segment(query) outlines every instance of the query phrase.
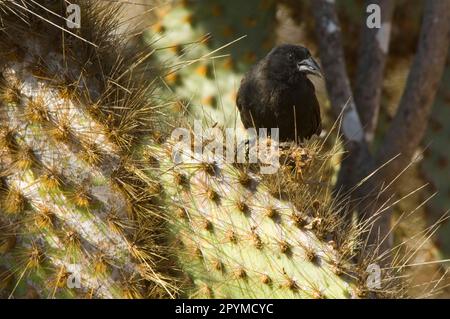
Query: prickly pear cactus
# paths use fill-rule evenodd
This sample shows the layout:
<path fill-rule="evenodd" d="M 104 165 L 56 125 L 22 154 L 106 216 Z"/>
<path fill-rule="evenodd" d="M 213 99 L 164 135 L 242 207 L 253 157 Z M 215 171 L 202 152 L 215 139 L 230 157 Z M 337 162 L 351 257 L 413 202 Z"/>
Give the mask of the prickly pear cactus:
<path fill-rule="evenodd" d="M 345 275 L 350 275 L 348 262 L 339 251 L 338 246 L 343 250 L 348 249 L 342 242 L 340 246 L 332 240 L 333 236 L 323 231 L 328 228 L 320 223 L 326 223 L 313 208 L 314 204 L 308 201 L 308 191 L 302 193 L 304 202 L 305 211 L 299 211 L 293 204 L 271 195 L 271 190 L 266 181 L 250 171 L 241 169 L 211 159 L 213 154 L 205 154 L 192 160 L 192 153 L 186 151 L 186 163 L 174 168 L 173 163 L 166 161 L 162 154 L 160 164 L 164 171 L 173 173 L 163 175 L 163 184 L 172 186 L 166 188 L 166 193 L 177 205 L 171 226 L 176 246 L 175 250 L 182 269 L 189 277 L 191 281 L 187 288 L 188 297 L 208 298 L 346 298 L 366 295 L 368 291 L 356 281 Z"/>
<path fill-rule="evenodd" d="M 0 65 L 0 296 L 6 298 L 161 298 L 185 297 L 276 298 L 339 298 L 385 296 L 401 296 L 396 279 L 385 273 L 379 285 L 367 285 L 368 269 L 380 261 L 376 255 L 361 254 L 360 234 L 363 229 L 343 222 L 347 207 L 333 203 L 325 170 L 329 169 L 331 154 L 326 154 L 318 143 L 275 150 L 280 164 L 275 174 L 261 175 L 261 163 L 233 164 L 209 147 L 209 134 L 184 130 L 197 139 L 208 134 L 200 154 L 187 142 L 183 144 L 168 133 L 183 123 L 163 115 L 167 105 L 162 105 L 156 84 L 161 72 L 143 59 L 151 55 L 152 50 L 139 47 L 127 48 L 114 35 L 118 7 L 83 1 L 79 1 L 83 21 L 78 31 L 62 31 L 55 14 L 64 15 L 65 7 L 47 0 L 38 5 L 33 1 L 1 2 L 0 54 L 3 58 Z"/>
<path fill-rule="evenodd" d="M 176 291 L 172 279 L 158 270 L 169 258 L 162 253 L 155 230 L 164 222 L 155 217 L 158 205 L 156 199 L 146 192 L 145 183 L 138 178 L 131 157 L 141 135 L 157 130 L 158 105 L 152 102 L 152 80 L 158 73 L 141 72 L 136 53 L 147 54 L 142 49 L 137 52 L 126 48 L 110 35 L 117 22 L 110 18 L 117 15 L 117 6 L 106 7 L 94 2 L 79 1 L 82 25 L 79 30 L 62 32 L 52 12 L 65 15 L 65 6 L 53 1 L 42 2 L 46 10 L 32 1 L 8 2 L 1 2 L 2 26 L 0 33 L 0 49 L 6 58 L 1 61 L 0 109 L 1 171 L 0 258 L 2 287 L 1 294 L 5 297 L 91 297 L 108 298 L 174 296 Z"/>
<path fill-rule="evenodd" d="M 202 118 L 210 125 L 217 123 L 224 127 L 240 127 L 241 123 L 235 104 L 236 93 L 243 73 L 248 70 L 249 66 L 268 52 L 274 44 L 274 38 L 269 35 L 274 35 L 275 24 L 276 2 L 271 0 L 255 0 L 240 2 L 220 0 L 208 1 L 176 1 L 157 10 L 158 22 L 154 24 L 146 36 L 148 43 L 154 43 L 160 48 L 156 54 L 157 60 L 170 67 L 164 78 L 165 83 L 177 98 L 173 105 L 176 112 L 184 111 L 196 118 Z"/>

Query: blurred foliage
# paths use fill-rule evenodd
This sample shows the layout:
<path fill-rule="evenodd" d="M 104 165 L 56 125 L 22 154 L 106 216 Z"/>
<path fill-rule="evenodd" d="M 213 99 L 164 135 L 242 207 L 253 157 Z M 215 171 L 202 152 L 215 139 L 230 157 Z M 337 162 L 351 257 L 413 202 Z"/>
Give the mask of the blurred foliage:
<path fill-rule="evenodd" d="M 274 44 L 274 30 L 276 26 L 275 14 L 276 2 L 271 0 L 254 0 L 239 2 L 229 2 L 224 0 L 206 1 L 176 1 L 157 10 L 158 24 L 154 25 L 146 35 L 146 39 L 150 43 L 156 41 L 158 47 L 162 48 L 157 53 L 157 59 L 168 67 L 169 71 L 164 80 L 169 89 L 174 92 L 178 99 L 174 104 L 174 112 L 180 112 L 187 111 L 192 117 L 205 119 L 209 125 L 216 123 L 225 127 L 234 127 L 240 123 L 235 105 L 236 92 L 243 73 L 255 62 L 267 53 Z"/>
<path fill-rule="evenodd" d="M 424 155 L 424 159 L 422 163 L 422 167 L 424 178 L 431 183 L 436 195 L 427 207 L 430 223 L 438 219 L 442 214 L 450 211 L 450 125 L 450 53 L 449 56 L 441 85 L 436 97 L 435 102 L 431 116 L 428 131 L 423 144 L 425 148 Z M 450 223 L 447 222 L 439 229 L 436 243 L 442 254 L 442 258 L 450 258 Z"/>

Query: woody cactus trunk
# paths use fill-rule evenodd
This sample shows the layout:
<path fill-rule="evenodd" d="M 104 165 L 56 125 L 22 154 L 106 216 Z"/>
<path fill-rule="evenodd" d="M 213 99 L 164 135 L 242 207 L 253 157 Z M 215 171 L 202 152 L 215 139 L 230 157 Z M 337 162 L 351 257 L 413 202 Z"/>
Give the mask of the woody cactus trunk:
<path fill-rule="evenodd" d="M 384 272 L 379 285 L 367 285 L 369 264 L 377 263 L 377 255 L 360 254 L 362 246 L 358 239 L 363 227 L 344 224 L 345 205 L 337 205 L 330 195 L 329 181 L 324 179 L 333 154 L 323 152 L 318 142 L 301 147 L 295 145 L 279 150 L 281 167 L 276 174 L 262 176 L 259 164 L 232 164 L 206 147 L 201 155 L 193 152 L 189 142 L 174 162 L 174 150 L 180 143 L 169 135 L 174 128 L 184 125 L 184 119 L 164 115 L 172 101 L 161 99 L 159 78 L 165 72 L 150 63 L 153 49 L 138 46 L 127 47 L 124 35 L 115 34 L 119 7 L 94 1 L 75 1 L 81 8 L 81 25 L 79 29 L 65 29 L 65 1 L 0 1 L 1 26 L 0 35 L 0 153 L 1 183 L 0 200 L 0 295 L 5 298 L 173 298 L 177 297 L 282 298 L 336 298 L 401 296 L 403 290 L 395 277 Z M 198 139 L 205 132 L 195 135 L 186 125 L 186 132 Z"/>

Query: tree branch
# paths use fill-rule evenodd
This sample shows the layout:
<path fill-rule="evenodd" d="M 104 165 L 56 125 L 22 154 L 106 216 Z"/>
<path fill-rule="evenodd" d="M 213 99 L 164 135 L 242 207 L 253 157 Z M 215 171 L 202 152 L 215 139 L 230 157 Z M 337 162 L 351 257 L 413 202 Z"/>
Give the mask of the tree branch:
<path fill-rule="evenodd" d="M 390 35 L 391 31 L 391 22 L 395 5 L 395 0 L 366 0 L 365 4 L 366 8 L 370 4 L 376 4 L 380 7 L 381 21 L 381 28 L 368 28 L 364 18 L 361 31 L 358 63 L 355 86 L 355 102 L 365 133 L 365 138 L 369 143 L 373 141 L 375 131 L 377 126 L 384 69 L 389 46 Z"/>
<path fill-rule="evenodd" d="M 434 99 L 442 76 L 450 43 L 450 0 L 434 0 L 425 2 L 423 19 L 417 53 L 414 58 L 403 95 L 400 102 L 398 110 L 392 122 L 376 157 L 378 165 L 385 162 L 400 154 L 394 162 L 383 169 L 383 177 L 387 180 L 393 180 L 398 173 L 410 162 L 425 133 Z"/>
<path fill-rule="evenodd" d="M 402 98 L 396 115 L 375 158 L 370 154 L 359 117 L 356 111 L 346 70 L 339 24 L 335 9 L 334 1 L 324 0 L 313 0 L 312 5 L 315 17 L 321 61 L 323 66 L 329 96 L 334 114 L 338 116 L 348 101 L 348 110 L 343 112 L 343 122 L 342 129 L 348 157 L 342 162 L 337 185 L 337 189 L 349 190 L 367 175 L 395 157 L 393 161 L 384 167 L 353 194 L 352 198 L 364 198 L 358 208 L 360 218 L 370 218 L 391 194 L 380 194 L 381 185 L 391 183 L 403 169 L 408 166 L 425 132 L 431 108 L 443 71 L 450 42 L 450 2 L 446 0 L 426 1 L 417 53 L 414 59 Z M 379 92 L 376 85 L 380 85 L 383 69 L 378 66 L 375 70 L 376 74 L 370 80 L 360 75 L 358 86 L 371 85 L 367 90 L 371 105 L 371 111 L 378 112 Z M 377 221 L 373 228 L 371 243 L 376 243 L 379 238 L 389 237 L 391 213 L 387 210 Z M 374 60 L 381 57 L 379 52 L 363 55 L 361 59 Z M 380 246 L 381 252 L 389 248 L 389 239 Z M 360 93 L 360 111 L 364 100 L 364 94 Z M 377 122 L 372 117 L 368 121 Z M 368 71 L 362 69 L 361 74 Z M 382 52 L 384 60 L 386 53 Z"/>
<path fill-rule="evenodd" d="M 450 2 L 446 0 L 426 1 L 417 52 L 413 61 L 404 92 L 395 116 L 376 156 L 374 170 L 390 160 L 391 162 L 382 168 L 358 193 L 367 196 L 365 202 L 373 206 L 366 210 L 373 215 L 383 202 L 387 200 L 391 193 L 384 192 L 377 195 L 367 195 L 372 190 L 380 190 L 381 185 L 391 183 L 410 163 L 425 133 L 434 98 L 443 72 L 450 43 Z M 391 214 L 389 210 L 381 215 L 373 226 L 370 242 L 376 242 L 376 238 L 392 237 L 387 235 L 391 228 Z M 385 241 L 380 247 L 380 251 L 385 251 L 390 248 L 390 241 Z M 375 202 L 375 196 L 379 196 Z"/>
<path fill-rule="evenodd" d="M 347 156 L 342 162 L 336 187 L 336 190 L 346 193 L 358 182 L 355 178 L 361 176 L 371 167 L 372 158 L 369 152 L 367 143 L 364 138 L 364 132 L 354 102 L 349 80 L 346 69 L 341 37 L 341 32 L 339 23 L 335 8 L 334 1 L 320 0 L 313 0 L 312 7 L 315 16 L 316 30 L 320 57 L 325 76 L 326 85 L 333 112 L 336 118 L 342 113 L 342 131 L 346 146 Z"/>
<path fill-rule="evenodd" d="M 332 105 L 332 110 L 337 118 L 343 110 L 343 120 L 342 129 L 345 139 L 351 141 L 359 142 L 363 140 L 363 131 L 359 117 L 357 112 L 355 106 L 349 80 L 346 69 L 339 22 L 336 14 L 334 2 L 325 0 L 314 0 L 312 6 L 315 16 L 317 36 L 319 47 L 319 52 L 323 69 L 324 69 L 326 85 Z"/>

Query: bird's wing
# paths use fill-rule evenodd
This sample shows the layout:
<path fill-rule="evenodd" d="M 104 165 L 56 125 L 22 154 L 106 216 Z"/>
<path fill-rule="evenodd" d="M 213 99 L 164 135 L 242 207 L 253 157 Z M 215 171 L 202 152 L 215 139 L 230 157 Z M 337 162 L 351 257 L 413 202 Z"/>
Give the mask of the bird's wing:
<path fill-rule="evenodd" d="M 315 113 L 315 118 L 317 123 L 316 126 L 315 134 L 320 135 L 320 134 L 322 130 L 321 116 L 320 105 L 314 93 L 314 103 L 313 101 L 314 106 L 313 106 Z"/>
<path fill-rule="evenodd" d="M 311 117 L 312 125 L 310 134 L 313 135 L 313 134 L 320 135 L 322 128 L 321 118 L 320 105 L 318 101 L 315 93 L 315 89 L 314 85 L 311 80 L 307 79 L 308 95 L 309 97 L 308 102 L 311 104 L 307 106 L 311 111 Z"/>
<path fill-rule="evenodd" d="M 256 112 L 258 107 L 255 105 L 256 101 L 255 96 L 257 92 L 257 88 L 255 88 L 254 83 L 250 80 L 248 80 L 248 74 L 242 80 L 237 94 L 236 103 L 240 113 L 242 122 L 246 128 L 254 126 L 254 122 L 253 117 L 255 116 L 254 112 Z"/>
<path fill-rule="evenodd" d="M 240 112 L 241 110 L 242 112 L 243 104 L 243 90 L 245 90 L 245 77 L 241 79 L 240 85 L 237 93 L 236 100 L 236 104 Z"/>

